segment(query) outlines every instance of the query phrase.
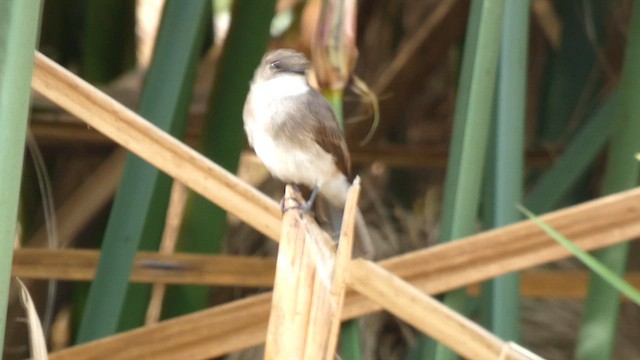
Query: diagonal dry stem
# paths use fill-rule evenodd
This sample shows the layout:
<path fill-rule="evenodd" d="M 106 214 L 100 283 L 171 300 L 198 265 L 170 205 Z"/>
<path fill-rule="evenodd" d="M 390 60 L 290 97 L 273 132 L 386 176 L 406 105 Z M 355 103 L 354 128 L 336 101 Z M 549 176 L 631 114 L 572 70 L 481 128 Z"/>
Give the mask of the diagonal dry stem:
<path fill-rule="evenodd" d="M 84 121 L 151 164 L 241 219 L 272 239 L 278 239 L 280 234 L 281 215 L 277 204 L 269 198 L 205 157 L 159 129 L 132 111 L 38 52 L 37 51 L 32 82 L 33 89 Z"/>

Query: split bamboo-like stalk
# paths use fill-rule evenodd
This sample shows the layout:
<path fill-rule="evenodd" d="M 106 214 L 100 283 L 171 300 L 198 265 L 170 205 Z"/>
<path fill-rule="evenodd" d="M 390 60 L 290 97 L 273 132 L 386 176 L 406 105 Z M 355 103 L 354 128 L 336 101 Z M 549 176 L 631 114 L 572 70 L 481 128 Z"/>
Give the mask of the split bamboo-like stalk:
<path fill-rule="evenodd" d="M 239 180 L 230 173 L 197 152 L 159 129 L 132 111 L 38 52 L 36 52 L 32 88 L 148 162 L 249 224 L 259 231 L 273 239 L 279 239 L 281 224 L 281 215 L 276 203 L 254 188 Z"/>
<path fill-rule="evenodd" d="M 333 359 L 338 339 L 342 305 L 344 301 L 345 287 L 343 280 L 345 266 L 351 259 L 359 183 L 350 190 L 341 232 L 338 254 L 329 236 L 319 228 L 312 218 L 296 209 L 290 210 L 284 214 L 282 235 L 279 247 L 277 266 L 265 351 L 265 359 Z M 302 200 L 292 192 L 291 187 L 287 187 L 285 206 L 293 207 Z"/>
<path fill-rule="evenodd" d="M 264 358 L 269 360 L 276 359 L 304 359 L 307 331 L 310 325 L 310 315 L 314 297 L 324 297 L 329 292 L 325 289 L 315 289 L 314 282 L 317 275 L 321 276 L 320 272 L 323 265 L 315 263 L 313 251 L 319 249 L 318 255 L 324 253 L 328 256 L 316 256 L 321 261 L 329 262 L 325 266 L 333 267 L 330 248 L 330 240 L 326 239 L 321 231 L 314 231 L 321 236 L 311 236 L 312 228 L 317 226 L 308 214 L 304 214 L 299 210 L 292 208 L 303 202 L 299 194 L 294 194 L 291 187 L 287 186 L 285 193 L 285 206 L 293 209 L 285 212 L 283 219 L 283 227 L 278 252 L 278 256 L 270 316 L 267 334 Z M 317 295 L 313 290 L 318 290 Z"/>

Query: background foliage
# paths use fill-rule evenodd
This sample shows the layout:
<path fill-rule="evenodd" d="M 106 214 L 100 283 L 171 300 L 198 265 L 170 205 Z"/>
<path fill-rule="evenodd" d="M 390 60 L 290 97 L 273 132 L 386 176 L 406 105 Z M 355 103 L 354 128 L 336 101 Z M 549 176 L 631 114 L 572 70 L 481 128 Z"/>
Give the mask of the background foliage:
<path fill-rule="evenodd" d="M 633 155 L 640 150 L 636 96 L 640 94 L 638 44 L 640 33 L 640 5 L 633 1 L 566 0 L 398 1 L 371 0 L 358 2 L 357 41 L 359 56 L 355 71 L 379 96 L 381 121 L 371 144 L 357 145 L 367 135 L 372 113 L 351 89 L 343 95 L 346 130 L 356 172 L 362 174 L 364 187 L 361 207 L 373 234 L 379 259 L 517 221 L 516 203 L 521 202 L 539 214 L 638 185 L 639 168 Z M 247 147 L 241 128 L 241 109 L 255 65 L 266 48 L 289 47 L 310 53 L 310 34 L 319 13 L 314 1 L 209 0 L 168 0 L 164 6 L 161 0 L 60 0 L 44 2 L 39 50 L 104 90 L 120 101 L 275 198 L 281 197 L 283 186 L 270 178 Z M 131 155 L 119 186 L 95 183 L 108 193 L 100 206 L 85 205 L 87 216 L 73 232 L 61 232 L 61 243 L 68 247 L 102 248 L 101 270 L 90 292 L 88 283 L 62 283 L 53 308 L 42 307 L 41 312 L 51 312 L 55 319 L 49 343 L 52 350 L 148 323 L 149 288 L 128 287 L 127 276 L 136 249 L 158 250 L 170 195 L 171 181 Z M 445 298 L 499 336 L 517 341 L 547 359 L 634 358 L 640 356 L 639 311 L 594 280 L 581 298 L 551 293 L 539 298 L 521 297 L 516 273 L 484 285 L 481 298 L 464 290 Z M 29 128 L 42 150 L 58 211 L 107 161 L 116 147 L 102 136 L 34 94 Z M 187 195 L 177 251 L 274 256 L 275 245 L 197 196 Z M 423 359 L 452 357 L 388 315 L 376 314 L 360 319 L 356 359 Z M 163 306 L 163 317 L 177 316 L 257 292 L 253 288 L 170 288 Z M 44 246 L 42 204 L 33 163 L 25 162 L 19 222 L 24 230 L 20 247 Z M 21 312 L 15 301 L 9 305 L 4 354 L 7 359 L 25 358 L 25 328 L 15 320 Z M 599 253 L 619 272 L 638 270 L 638 250 L 632 243 Z M 573 260 L 546 266 L 547 271 L 585 270 Z M 44 283 L 32 282 L 30 288 L 36 300 L 45 305 Z M 3 44 L 0 53 L 15 51 Z"/>

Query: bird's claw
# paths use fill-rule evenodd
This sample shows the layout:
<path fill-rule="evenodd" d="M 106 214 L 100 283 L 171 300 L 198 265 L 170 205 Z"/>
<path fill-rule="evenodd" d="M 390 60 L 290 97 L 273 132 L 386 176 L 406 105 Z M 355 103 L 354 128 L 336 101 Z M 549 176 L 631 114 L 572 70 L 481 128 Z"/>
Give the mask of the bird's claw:
<path fill-rule="evenodd" d="M 292 198 L 293 201 L 296 202 L 296 205 L 289 206 L 285 206 L 286 199 L 283 198 L 280 202 L 280 208 L 283 213 L 287 212 L 287 211 L 296 209 L 301 211 L 303 214 L 307 214 L 312 212 L 311 210 L 313 204 L 309 203 L 310 202 L 304 203 L 300 203 L 298 199 Z"/>
<path fill-rule="evenodd" d="M 306 203 L 301 203 L 297 198 L 290 198 L 297 204 L 292 206 L 286 207 L 285 205 L 287 198 L 283 197 L 280 202 L 280 209 L 282 213 L 286 212 L 293 209 L 299 209 L 303 214 L 307 214 L 312 213 L 312 209 L 317 195 L 319 190 L 317 186 L 314 186 L 312 190 L 313 190 L 311 195 L 309 199 Z M 290 184 L 297 193 L 301 193 L 301 192 L 298 186 L 294 184 Z"/>

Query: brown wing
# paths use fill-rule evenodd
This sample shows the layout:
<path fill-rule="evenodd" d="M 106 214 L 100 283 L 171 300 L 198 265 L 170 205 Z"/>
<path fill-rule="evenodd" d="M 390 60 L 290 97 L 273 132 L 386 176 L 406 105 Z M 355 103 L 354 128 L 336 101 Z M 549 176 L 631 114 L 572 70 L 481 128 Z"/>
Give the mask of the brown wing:
<path fill-rule="evenodd" d="M 306 107 L 309 113 L 314 115 L 315 119 L 313 133 L 316 142 L 326 151 L 334 156 L 338 167 L 351 181 L 351 166 L 350 157 L 345 139 L 334 114 L 333 110 L 320 93 L 316 91 L 311 91 L 311 96 L 305 97 Z"/>
<path fill-rule="evenodd" d="M 335 158 L 337 168 L 351 180 L 351 167 L 348 149 L 341 130 L 331 107 L 319 92 L 314 90 L 288 99 L 297 106 L 280 107 L 278 115 L 281 119 L 275 127 L 271 129 L 271 135 L 275 138 L 300 147 L 305 147 L 314 142 Z"/>

